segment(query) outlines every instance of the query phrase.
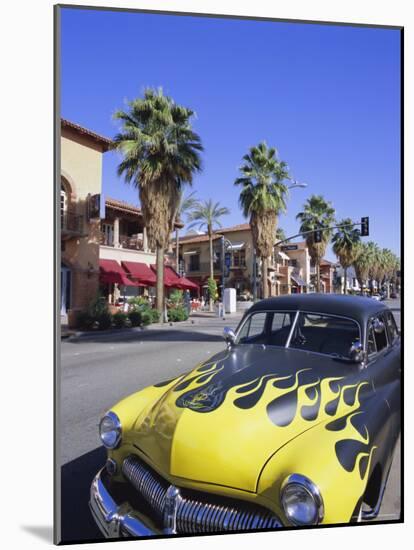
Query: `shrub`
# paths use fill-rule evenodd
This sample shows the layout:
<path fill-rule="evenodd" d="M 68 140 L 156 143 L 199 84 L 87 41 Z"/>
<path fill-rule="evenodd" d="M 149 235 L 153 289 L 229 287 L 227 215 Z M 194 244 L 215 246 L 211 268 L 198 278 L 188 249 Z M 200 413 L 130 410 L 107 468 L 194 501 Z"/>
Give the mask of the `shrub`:
<path fill-rule="evenodd" d="M 138 297 L 133 297 L 128 299 L 128 304 L 131 310 L 141 310 L 147 307 L 149 307 L 149 303 L 147 298 L 140 296 L 136 296 Z"/>
<path fill-rule="evenodd" d="M 171 322 L 175 322 L 184 321 L 188 319 L 188 313 L 185 307 L 180 306 L 178 307 L 172 308 L 168 310 L 168 320 Z"/>
<path fill-rule="evenodd" d="M 82 330 L 92 330 L 95 319 L 88 311 L 82 311 L 78 313 L 76 321 L 76 325 Z"/>
<path fill-rule="evenodd" d="M 169 297 L 169 301 L 171 305 L 171 307 L 176 308 L 182 305 L 183 305 L 183 291 L 178 289 L 171 292 Z"/>
<path fill-rule="evenodd" d="M 128 315 L 123 312 L 120 311 L 113 315 L 113 320 L 116 327 L 119 328 L 125 327 L 127 325 Z"/>
<path fill-rule="evenodd" d="M 142 312 L 134 309 L 128 315 L 128 317 L 133 327 L 140 326 L 142 321 Z"/>
<path fill-rule="evenodd" d="M 96 321 L 101 314 L 108 313 L 108 304 L 105 298 L 99 294 L 98 294 L 95 299 L 91 302 L 88 308 L 88 313 L 91 315 L 89 316 L 93 317 Z"/>
<path fill-rule="evenodd" d="M 151 310 L 147 309 L 145 309 L 141 312 L 141 316 L 142 324 L 145 326 L 150 325 L 152 321 Z"/>
<path fill-rule="evenodd" d="M 158 323 L 160 319 L 160 314 L 158 310 L 156 309 L 150 309 L 149 311 L 151 318 L 151 322 L 154 323 Z"/>
<path fill-rule="evenodd" d="M 102 330 L 109 329 L 112 325 L 112 320 L 113 318 L 111 314 L 107 311 L 108 312 L 103 312 L 99 315 L 96 318 L 100 330 Z"/>
<path fill-rule="evenodd" d="M 209 278 L 207 283 L 208 287 L 209 297 L 214 301 L 216 301 L 218 297 L 217 284 L 215 280 L 211 278 Z"/>

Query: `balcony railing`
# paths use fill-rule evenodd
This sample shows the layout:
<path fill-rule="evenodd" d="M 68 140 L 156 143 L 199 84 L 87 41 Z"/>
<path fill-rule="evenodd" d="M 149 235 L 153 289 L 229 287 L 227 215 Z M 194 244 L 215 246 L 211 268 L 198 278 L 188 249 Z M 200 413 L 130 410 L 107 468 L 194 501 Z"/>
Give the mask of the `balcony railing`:
<path fill-rule="evenodd" d="M 83 230 L 83 216 L 77 214 L 71 211 L 61 212 L 61 229 L 62 233 L 67 233 L 82 234 Z"/>
<path fill-rule="evenodd" d="M 138 236 L 137 234 L 133 235 L 125 235 L 121 234 L 119 237 L 119 248 L 149 252 L 154 252 L 149 249 L 145 250 L 143 241 L 142 237 Z M 100 236 L 100 244 L 107 246 L 115 247 L 115 243 L 113 234 L 107 234 L 101 231 Z"/>
<path fill-rule="evenodd" d="M 119 238 L 120 247 L 135 250 L 139 250 L 143 251 L 144 250 L 143 239 L 139 237 L 137 236 L 139 235 L 120 235 Z"/>

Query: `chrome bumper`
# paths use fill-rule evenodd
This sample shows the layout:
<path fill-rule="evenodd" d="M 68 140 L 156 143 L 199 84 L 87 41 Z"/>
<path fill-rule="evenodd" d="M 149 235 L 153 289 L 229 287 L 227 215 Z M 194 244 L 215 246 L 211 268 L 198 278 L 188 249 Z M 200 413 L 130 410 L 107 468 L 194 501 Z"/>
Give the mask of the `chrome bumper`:
<path fill-rule="evenodd" d="M 105 484 L 107 478 L 106 469 L 101 469 L 93 480 L 90 491 L 90 500 L 89 505 L 93 516 L 100 530 L 106 538 L 137 537 L 144 537 L 158 535 L 160 533 L 147 526 L 127 502 L 117 504 L 112 497 Z"/>

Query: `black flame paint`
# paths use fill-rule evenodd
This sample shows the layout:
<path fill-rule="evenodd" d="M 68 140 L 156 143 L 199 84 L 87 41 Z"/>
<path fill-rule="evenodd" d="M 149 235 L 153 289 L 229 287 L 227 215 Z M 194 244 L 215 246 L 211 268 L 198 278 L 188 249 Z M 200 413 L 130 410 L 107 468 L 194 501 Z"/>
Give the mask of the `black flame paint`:
<path fill-rule="evenodd" d="M 267 374 L 258 377 L 255 369 L 242 369 L 229 375 L 226 360 L 203 364 L 187 379 L 178 378 L 178 383 L 172 388 L 172 392 L 182 392 L 175 401 L 177 407 L 186 408 L 199 413 L 209 413 L 220 407 L 225 400 L 230 389 L 235 388 L 235 394 L 239 395 L 232 401 L 235 407 L 245 410 L 253 408 L 258 404 L 269 384 L 280 390 L 287 390 L 267 404 L 266 411 L 269 419 L 276 426 L 281 428 L 289 426 L 299 414 L 302 419 L 309 422 L 316 421 L 321 412 L 322 394 L 321 384 L 323 379 L 312 368 L 305 368 L 287 376 L 277 373 L 270 367 Z M 363 479 L 369 464 L 369 456 L 373 449 L 364 419 L 364 412 L 359 405 L 359 408 L 326 424 L 325 428 L 329 431 L 342 432 L 347 426 L 347 422 L 351 423 L 363 441 L 347 437 L 335 442 L 335 453 L 340 464 L 348 472 L 353 472 L 358 464 L 360 477 Z M 329 381 L 329 389 L 336 396 L 325 404 L 324 413 L 335 418 L 340 403 L 344 402 L 349 407 L 355 406 L 358 398 L 361 404 L 370 391 L 360 391 L 363 386 L 371 388 L 371 384 L 363 380 L 350 385 L 346 377 L 342 376 Z M 303 388 L 310 403 L 301 406 L 298 399 L 299 391 Z M 171 380 L 156 386 L 161 387 L 175 381 Z M 187 389 L 195 383 L 195 388 Z"/>

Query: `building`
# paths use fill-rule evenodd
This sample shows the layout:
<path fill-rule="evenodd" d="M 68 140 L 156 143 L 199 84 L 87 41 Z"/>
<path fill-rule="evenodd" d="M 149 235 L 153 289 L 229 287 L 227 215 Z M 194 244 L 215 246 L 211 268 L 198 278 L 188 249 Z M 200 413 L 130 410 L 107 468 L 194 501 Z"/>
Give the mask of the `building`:
<path fill-rule="evenodd" d="M 335 263 L 329 261 L 323 258 L 320 263 L 321 292 L 328 293 L 334 293 L 334 283 Z M 315 270 L 315 267 L 310 268 Z"/>
<path fill-rule="evenodd" d="M 149 248 L 147 233 L 141 210 L 138 206 L 112 198 L 106 198 L 104 216 L 100 222 L 99 245 L 100 287 L 101 293 L 107 298 L 109 303 L 114 304 L 121 296 L 126 298 L 139 295 L 154 295 L 155 276 L 150 267 L 156 263 L 156 251 Z M 175 254 L 167 251 L 165 255 L 165 262 L 167 266 L 175 268 Z M 179 229 L 183 226 L 179 221 L 174 226 Z"/>
<path fill-rule="evenodd" d="M 100 197 L 102 186 L 102 155 L 112 145 L 110 140 L 72 122 L 61 119 L 61 166 L 60 199 L 61 255 L 61 322 L 74 325 L 76 312 L 85 309 L 98 292 L 99 284 Z"/>
<path fill-rule="evenodd" d="M 347 293 L 360 293 L 361 289 L 358 280 L 356 276 L 354 267 L 352 266 L 347 269 L 347 278 L 346 285 Z M 344 270 L 340 264 L 335 264 L 334 283 L 335 291 L 339 293 L 343 293 L 344 285 Z"/>
<path fill-rule="evenodd" d="M 217 285 L 221 284 L 223 257 L 222 235 L 225 240 L 225 261 L 229 262 L 228 275 L 226 282 L 226 286 L 232 286 L 237 289 L 238 293 L 251 289 L 253 256 L 252 236 L 249 224 L 241 224 L 233 227 L 221 229 L 213 235 L 214 275 Z M 188 234 L 180 238 L 180 260 L 179 271 L 198 285 L 201 293 L 206 289 L 210 271 L 209 237 L 205 234 Z"/>
<path fill-rule="evenodd" d="M 275 285 L 276 283 L 275 295 L 280 295 L 292 293 L 302 293 L 313 289 L 311 282 L 311 269 L 309 252 L 305 241 L 286 244 L 276 248 L 274 253 L 275 263 L 279 266 L 279 270 L 276 274 Z"/>
<path fill-rule="evenodd" d="M 260 262 L 254 255 L 252 232 L 249 224 L 245 223 L 215 231 L 213 237 L 214 277 L 220 289 L 222 282 L 222 272 L 224 263 L 225 279 L 225 286 L 236 288 L 238 296 L 245 293 L 253 294 L 254 272 L 256 268 L 257 294 L 260 298 L 261 288 L 261 279 Z M 276 247 L 269 262 L 267 277 L 269 288 L 269 295 L 274 296 L 285 294 L 313 291 L 314 287 L 310 257 L 305 241 Z M 207 283 L 210 273 L 209 238 L 207 234 L 192 233 L 180 237 L 180 272 L 200 286 L 200 293 L 206 294 Z M 323 260 L 321 267 L 321 274 L 323 291 L 332 292 L 332 277 L 333 271 L 330 267 L 330 262 Z M 224 239 L 224 262 L 223 261 L 223 237 Z"/>

